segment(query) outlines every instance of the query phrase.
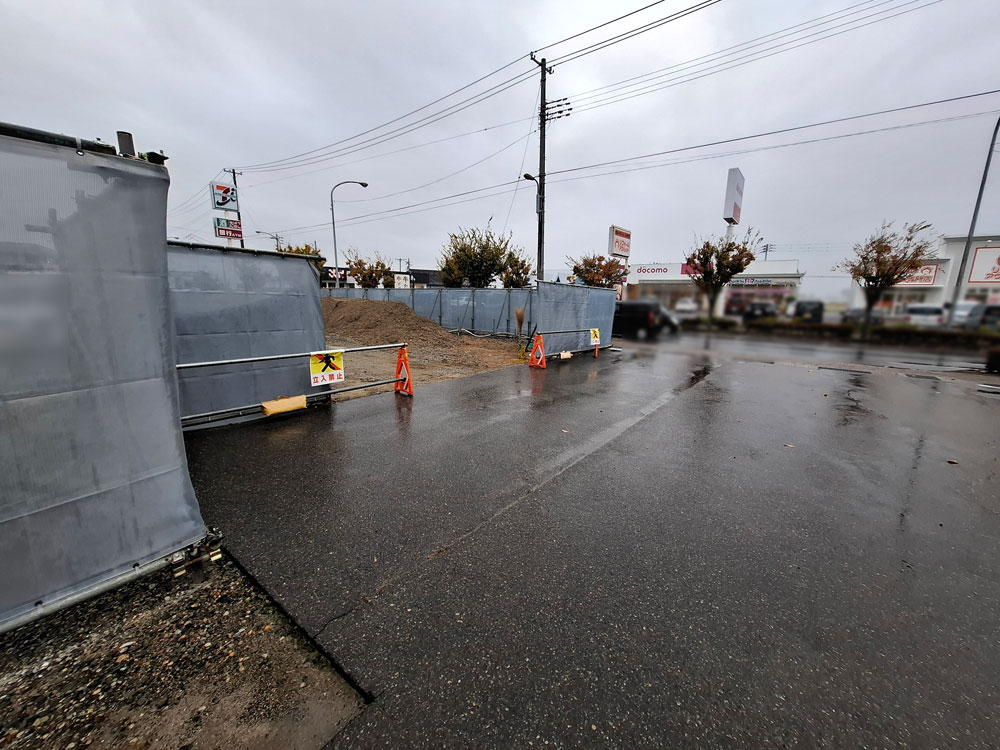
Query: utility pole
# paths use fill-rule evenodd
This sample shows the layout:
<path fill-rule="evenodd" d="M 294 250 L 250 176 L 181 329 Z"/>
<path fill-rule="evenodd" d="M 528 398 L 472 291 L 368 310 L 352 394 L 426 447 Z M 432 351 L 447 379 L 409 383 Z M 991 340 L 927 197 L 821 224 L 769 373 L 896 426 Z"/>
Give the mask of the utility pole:
<path fill-rule="evenodd" d="M 956 280 L 951 305 L 948 316 L 948 327 L 952 326 L 954 322 L 954 313 L 961 294 L 962 285 L 964 280 L 970 252 L 983 196 L 1000 127 L 1000 118 L 998 118 L 987 154 L 984 170 L 975 205 L 970 226 Z"/>
<path fill-rule="evenodd" d="M 547 74 L 552 72 L 551 68 L 547 67 L 545 57 L 538 61 L 532 53 L 531 59 L 540 66 L 540 99 L 539 120 L 539 167 L 536 181 L 537 185 L 536 210 L 537 216 L 537 261 L 536 278 L 540 281 L 544 280 L 544 241 L 545 219 L 545 156 L 547 111 L 546 92 Z"/>
<path fill-rule="evenodd" d="M 242 175 L 242 172 L 237 172 L 234 167 L 229 169 L 224 169 L 223 171 L 232 175 L 233 183 L 233 187 L 237 197 L 237 205 L 239 205 L 240 194 L 239 193 L 237 181 L 237 175 Z M 243 236 L 242 225 L 241 212 L 237 209 L 236 213 L 237 219 L 240 223 L 241 230 L 240 245 L 241 248 L 245 248 Z"/>

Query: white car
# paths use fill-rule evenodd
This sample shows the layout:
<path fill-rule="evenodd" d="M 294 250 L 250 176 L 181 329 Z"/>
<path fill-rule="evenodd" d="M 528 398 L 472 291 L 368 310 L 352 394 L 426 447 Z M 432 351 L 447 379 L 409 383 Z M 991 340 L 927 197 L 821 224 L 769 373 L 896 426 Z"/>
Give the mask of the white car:
<path fill-rule="evenodd" d="M 682 298 L 677 301 L 674 306 L 674 312 L 679 315 L 692 314 L 697 314 L 699 311 L 699 307 L 696 301 L 692 298 Z"/>
<path fill-rule="evenodd" d="M 937 305 L 919 304 L 913 304 L 907 306 L 905 310 L 904 322 L 908 324 L 923 328 L 930 327 L 937 327 L 941 326 L 945 323 L 946 319 L 945 313 L 943 307 Z"/>
<path fill-rule="evenodd" d="M 954 315 L 952 323 L 953 327 L 963 327 L 968 317 L 971 310 L 977 305 L 976 301 L 967 301 L 959 301 L 954 308 Z M 944 318 L 947 320 L 947 313 Z"/>

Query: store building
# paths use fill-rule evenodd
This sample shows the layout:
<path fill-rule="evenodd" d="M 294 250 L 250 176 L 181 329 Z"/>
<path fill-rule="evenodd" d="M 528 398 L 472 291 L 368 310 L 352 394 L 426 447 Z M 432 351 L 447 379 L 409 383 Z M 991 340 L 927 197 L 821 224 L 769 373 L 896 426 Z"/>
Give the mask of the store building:
<path fill-rule="evenodd" d="M 732 279 L 717 302 L 715 315 L 739 314 L 750 301 L 769 301 L 775 303 L 780 311 L 784 311 L 788 303 L 798 297 L 798 288 L 804 275 L 799 270 L 797 260 L 754 260 L 744 272 Z M 691 278 L 690 267 L 684 263 L 667 263 L 663 264 L 635 264 L 629 268 L 627 294 L 630 298 L 653 297 L 660 299 L 668 308 L 674 308 L 681 299 L 694 299 L 703 311 L 706 304 Z"/>
<path fill-rule="evenodd" d="M 952 300 L 956 284 L 961 284 L 959 299 L 996 303 L 1000 303 L 1000 233 L 975 235 L 971 245 L 969 262 L 962 280 L 957 278 L 967 235 L 944 236 L 935 251 L 936 257 L 930 259 L 916 272 L 901 283 L 885 291 L 877 307 L 887 318 L 903 317 L 907 305 L 922 304 L 946 306 Z M 864 292 L 857 284 L 853 284 L 851 307 L 865 307 Z"/>

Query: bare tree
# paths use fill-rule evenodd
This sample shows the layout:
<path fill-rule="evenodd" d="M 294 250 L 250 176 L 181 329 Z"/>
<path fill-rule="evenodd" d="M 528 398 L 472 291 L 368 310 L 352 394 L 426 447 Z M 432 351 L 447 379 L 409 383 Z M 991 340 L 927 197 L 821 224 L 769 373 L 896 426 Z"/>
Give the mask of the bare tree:
<path fill-rule="evenodd" d="M 685 259 L 685 263 L 689 268 L 693 284 L 707 296 L 709 303 L 708 328 L 711 330 L 716 302 L 724 287 L 738 274 L 744 271 L 755 258 L 755 251 L 762 241 L 758 233 L 750 228 L 742 240 L 724 237 L 704 239 Z"/>
<path fill-rule="evenodd" d="M 905 223 L 901 232 L 892 231 L 892 222 L 883 222 L 879 230 L 862 243 L 856 244 L 853 249 L 856 257 L 847 259 L 835 266 L 833 270 L 846 271 L 863 290 L 865 297 L 865 313 L 861 338 L 868 339 L 872 311 L 886 290 L 901 282 L 924 265 L 928 259 L 934 257 L 932 252 L 933 240 L 923 235 L 932 226 L 926 222 Z"/>

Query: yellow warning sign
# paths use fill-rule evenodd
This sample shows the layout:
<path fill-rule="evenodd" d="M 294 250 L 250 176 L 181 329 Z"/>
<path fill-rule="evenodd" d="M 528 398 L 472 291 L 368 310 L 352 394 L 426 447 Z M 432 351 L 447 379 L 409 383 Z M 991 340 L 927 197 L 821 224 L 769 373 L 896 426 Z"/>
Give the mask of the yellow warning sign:
<path fill-rule="evenodd" d="M 309 362 L 311 386 L 321 386 L 345 381 L 345 375 L 343 367 L 343 350 L 327 352 L 315 352 L 310 354 Z"/>
<path fill-rule="evenodd" d="M 600 330 L 596 328 L 590 329 L 591 340 L 590 345 L 592 346 L 596 346 L 600 345 Z"/>

